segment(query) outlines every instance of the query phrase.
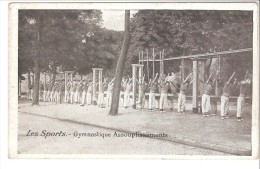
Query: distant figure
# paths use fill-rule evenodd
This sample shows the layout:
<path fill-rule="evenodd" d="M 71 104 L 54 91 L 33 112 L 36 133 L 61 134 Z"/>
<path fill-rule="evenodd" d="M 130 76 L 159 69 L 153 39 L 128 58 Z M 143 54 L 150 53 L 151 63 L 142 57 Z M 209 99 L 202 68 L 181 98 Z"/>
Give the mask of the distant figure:
<path fill-rule="evenodd" d="M 210 116 L 209 111 L 211 110 L 210 95 L 213 89 L 212 87 L 212 83 L 211 79 L 208 83 L 207 81 L 206 84 L 204 86 L 204 91 L 202 97 L 201 105 L 202 109 L 202 113 L 204 117 Z"/>
<path fill-rule="evenodd" d="M 102 108 L 104 107 L 104 90 L 106 83 L 106 78 L 104 82 L 101 82 L 98 95 L 98 106 Z"/>
<path fill-rule="evenodd" d="M 113 82 L 115 78 L 114 78 L 108 83 L 107 94 L 107 101 L 106 99 L 107 103 L 108 108 L 111 104 L 112 100 L 112 95 L 113 87 L 114 83 Z"/>
<path fill-rule="evenodd" d="M 71 82 L 68 82 L 66 89 L 65 99 L 65 103 L 69 103 L 70 101 L 71 87 L 72 89 Z"/>
<path fill-rule="evenodd" d="M 81 100 L 81 106 L 84 106 L 86 102 L 86 97 L 88 88 L 88 84 L 86 81 L 85 84 L 83 86 L 83 90 Z"/>
<path fill-rule="evenodd" d="M 74 82 L 73 84 L 72 82 L 71 88 L 71 92 L 70 97 L 71 95 L 70 102 L 72 104 L 74 104 L 74 100 L 76 89 L 77 85 L 76 87 L 76 82 Z"/>
<path fill-rule="evenodd" d="M 174 96 L 179 93 L 179 88 L 177 80 L 175 80 L 171 82 L 170 83 L 169 85 L 172 96 L 173 95 L 170 101 L 170 106 L 171 104 L 170 110 L 173 110 L 174 108 Z"/>
<path fill-rule="evenodd" d="M 228 118 L 229 104 L 229 98 L 231 89 L 230 84 L 231 83 L 226 83 L 223 89 L 223 93 L 221 97 L 221 119 L 223 120 L 227 118 Z"/>
<path fill-rule="evenodd" d="M 130 100 L 130 93 L 132 90 L 132 85 L 131 78 L 126 85 L 126 87 L 124 95 L 124 108 L 127 108 L 129 106 Z"/>
<path fill-rule="evenodd" d="M 181 84 L 180 91 L 180 93 L 178 95 L 178 102 L 177 106 L 178 108 L 178 112 L 179 114 L 183 114 L 185 112 L 186 96 L 187 90 L 189 86 L 189 82 L 188 80 L 184 82 Z"/>
<path fill-rule="evenodd" d="M 242 113 L 243 115 L 244 110 L 245 98 L 247 90 L 251 82 L 250 80 L 245 80 L 243 81 L 242 81 L 239 83 L 240 87 L 240 94 L 237 100 L 237 119 L 239 122 L 243 120 L 241 117 Z"/>
<path fill-rule="evenodd" d="M 164 81 L 163 83 L 162 81 L 160 85 L 159 83 L 159 85 L 161 89 L 160 100 L 159 104 L 159 108 L 161 112 L 164 112 L 164 108 L 166 103 L 167 103 L 168 98 L 166 97 L 168 97 L 169 83 L 169 82 Z"/>
<path fill-rule="evenodd" d="M 88 86 L 87 93 L 87 97 L 86 95 L 87 99 L 87 105 L 90 105 L 92 100 L 92 95 L 93 87 L 93 83 L 91 82 Z"/>
<path fill-rule="evenodd" d="M 156 104 L 155 94 L 157 89 L 156 78 L 157 80 L 158 72 L 153 80 L 150 79 L 149 85 L 150 89 L 149 96 L 149 100 L 148 107 L 149 111 L 152 111 L 153 109 L 153 105 Z M 157 106 L 156 107 L 157 109 Z"/>
<path fill-rule="evenodd" d="M 144 80 L 142 80 L 141 83 L 137 82 L 139 86 L 139 91 L 138 104 L 140 105 L 140 109 L 143 109 L 145 104 L 145 94 L 148 88 L 148 83 L 144 82 Z"/>

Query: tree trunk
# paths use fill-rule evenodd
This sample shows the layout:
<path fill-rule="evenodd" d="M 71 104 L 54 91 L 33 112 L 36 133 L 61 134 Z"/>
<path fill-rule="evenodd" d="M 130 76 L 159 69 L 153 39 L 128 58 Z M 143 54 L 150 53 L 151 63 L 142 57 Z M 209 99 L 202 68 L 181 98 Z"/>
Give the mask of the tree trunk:
<path fill-rule="evenodd" d="M 33 94 L 33 100 L 32 105 L 39 105 L 39 93 L 40 77 L 40 63 L 41 51 L 41 47 L 42 31 L 42 24 L 43 18 L 42 14 L 40 14 L 39 21 L 39 25 L 38 40 L 37 51 L 35 57 L 34 64 L 35 62 L 35 74 Z"/>
<path fill-rule="evenodd" d="M 118 115 L 118 111 L 121 87 L 121 83 L 124 69 L 125 65 L 126 58 L 127 56 L 127 52 L 129 48 L 130 40 L 130 10 L 125 10 L 125 25 L 124 40 L 120 56 L 118 60 L 115 77 L 113 89 L 112 98 L 112 102 L 111 107 L 109 113 L 109 115 L 114 115 L 112 116 Z"/>

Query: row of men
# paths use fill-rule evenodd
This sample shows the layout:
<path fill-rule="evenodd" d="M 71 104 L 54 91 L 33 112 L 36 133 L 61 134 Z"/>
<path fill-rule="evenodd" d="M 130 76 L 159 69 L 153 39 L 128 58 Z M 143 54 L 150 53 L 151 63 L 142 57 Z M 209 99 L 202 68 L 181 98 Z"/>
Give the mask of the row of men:
<path fill-rule="evenodd" d="M 158 74 L 156 74 L 155 78 L 150 80 L 148 83 L 144 81 L 144 76 L 141 82 L 137 81 L 139 87 L 138 98 L 138 104 L 140 105 L 140 109 L 143 109 L 146 101 L 145 98 L 145 93 L 149 92 L 148 105 L 149 112 L 150 111 L 158 109 L 163 113 L 167 102 L 170 102 L 170 109 L 173 110 L 174 103 L 173 99 L 168 100 L 168 94 L 170 93 L 175 96 L 178 95 L 178 100 L 177 109 L 179 114 L 183 114 L 185 112 L 186 98 L 187 91 L 192 81 L 191 82 L 188 80 L 191 75 L 191 73 L 181 84 L 175 77 L 172 81 L 168 81 L 169 76 L 158 77 Z M 84 83 L 82 82 L 69 82 L 65 91 L 65 86 L 64 82 L 56 82 L 52 87 L 48 83 L 46 87 L 46 92 L 41 86 L 42 92 L 42 100 L 44 101 L 56 103 L 62 103 L 62 102 L 74 104 L 79 104 L 82 106 L 91 104 L 93 100 L 92 92 L 93 88 L 93 83 L 89 82 Z M 224 86 L 223 91 L 221 98 L 221 119 L 225 119 L 228 118 L 229 106 L 229 98 L 231 90 L 231 86 L 235 83 L 240 87 L 240 94 L 237 100 L 237 115 L 238 121 L 242 121 L 241 115 L 244 109 L 245 99 L 246 92 L 251 82 L 250 80 L 245 78 L 243 81 L 236 83 L 236 80 L 231 83 L 231 79 L 232 79 L 235 73 L 233 74 Z M 112 98 L 113 83 L 114 79 L 108 82 L 106 77 L 102 84 L 97 84 L 99 87 L 97 103 L 98 107 L 110 106 Z M 201 103 L 202 113 L 204 117 L 210 116 L 211 108 L 211 104 L 210 97 L 213 90 L 213 86 L 216 81 L 217 73 L 214 78 L 209 77 L 204 87 L 204 91 L 202 97 Z M 131 97 L 132 87 L 132 78 L 125 79 L 125 77 L 122 81 L 122 87 L 120 95 L 120 99 L 124 107 L 127 108 L 132 105 L 130 103 Z M 160 98 L 158 101 L 155 97 L 159 88 Z M 105 90 L 107 94 L 105 101 Z"/>

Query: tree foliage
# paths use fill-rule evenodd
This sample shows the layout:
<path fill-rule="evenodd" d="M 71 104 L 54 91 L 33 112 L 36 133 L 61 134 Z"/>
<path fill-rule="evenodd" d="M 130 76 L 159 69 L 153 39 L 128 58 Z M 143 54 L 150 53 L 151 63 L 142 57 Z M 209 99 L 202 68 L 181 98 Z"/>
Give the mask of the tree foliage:
<path fill-rule="evenodd" d="M 252 48 L 252 33 L 253 29 L 252 12 L 248 11 L 216 11 L 177 10 L 141 10 L 135 14 L 131 21 L 131 32 L 132 40 L 130 49 L 132 56 L 129 60 L 137 62 L 138 52 L 144 50 L 148 49 L 151 54 L 151 48 L 155 48 L 157 51 L 160 50 L 165 49 L 166 58 L 169 57 L 173 57 L 198 54 L 214 52 L 247 48 Z M 230 63 L 243 63 L 247 61 L 248 57 L 242 58 L 230 57 Z M 180 62 L 176 61 L 171 66 L 167 66 L 168 71 L 175 71 L 179 69 Z M 247 64 L 247 68 L 243 68 L 246 69 L 251 66 Z"/>

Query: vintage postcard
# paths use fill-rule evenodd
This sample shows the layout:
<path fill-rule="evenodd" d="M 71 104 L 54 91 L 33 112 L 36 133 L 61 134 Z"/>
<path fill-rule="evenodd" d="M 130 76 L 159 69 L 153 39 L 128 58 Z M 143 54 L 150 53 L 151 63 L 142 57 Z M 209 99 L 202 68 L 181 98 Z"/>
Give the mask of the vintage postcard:
<path fill-rule="evenodd" d="M 10 3 L 9 8 L 9 158 L 117 158 L 158 159 L 254 159 L 259 158 L 259 41 L 259 3 L 91 3 Z"/>

